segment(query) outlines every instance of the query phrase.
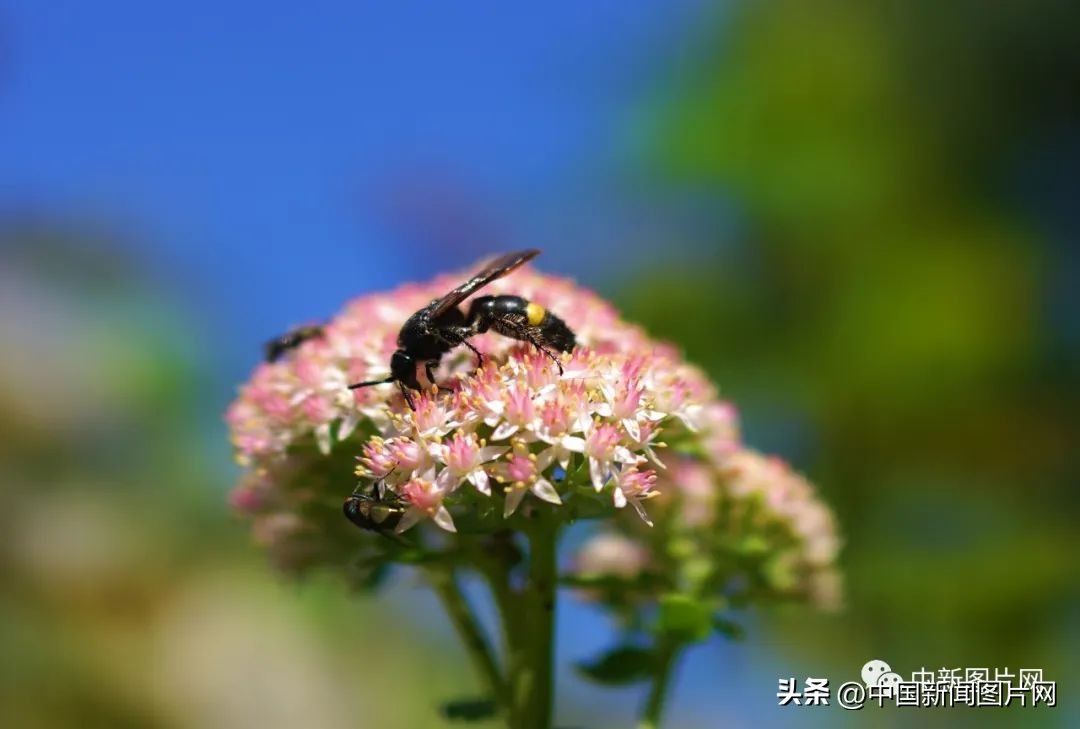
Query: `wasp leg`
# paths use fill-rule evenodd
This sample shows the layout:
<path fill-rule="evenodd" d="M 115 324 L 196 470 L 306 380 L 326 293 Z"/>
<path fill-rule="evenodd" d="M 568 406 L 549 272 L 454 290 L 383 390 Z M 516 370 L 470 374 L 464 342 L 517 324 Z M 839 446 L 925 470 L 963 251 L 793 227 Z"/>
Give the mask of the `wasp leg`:
<path fill-rule="evenodd" d="M 416 409 L 414 400 L 408 387 L 404 383 L 399 380 L 397 383 L 400 391 L 406 402 L 411 410 L 415 411 Z"/>
<path fill-rule="evenodd" d="M 550 350 L 542 345 L 534 338 L 530 335 L 527 335 L 527 339 L 540 351 L 550 358 L 557 368 L 561 377 L 564 373 L 564 369 L 560 359 Z"/>
<path fill-rule="evenodd" d="M 560 376 L 564 375 L 564 369 L 559 358 L 536 338 L 527 327 L 510 317 L 503 317 L 499 319 L 499 327 L 514 333 L 512 337 L 523 341 L 527 341 L 537 348 L 541 352 L 551 359 L 558 369 Z"/>
<path fill-rule="evenodd" d="M 444 327 L 436 331 L 437 336 L 453 346 L 463 345 L 469 349 L 477 358 L 477 368 L 482 367 L 483 363 L 483 355 L 477 348 L 468 341 L 468 338 L 478 333 L 474 327 L 466 326 L 459 327 Z"/>
<path fill-rule="evenodd" d="M 434 367 L 438 364 L 439 360 L 430 360 L 425 362 L 425 371 L 430 384 L 436 385 L 440 392 L 452 392 L 452 389 L 444 386 L 438 385 L 434 373 Z"/>
<path fill-rule="evenodd" d="M 483 355 L 476 347 L 466 340 L 462 340 L 461 344 L 462 344 L 472 351 L 475 355 L 477 359 L 477 368 L 483 367 Z"/>

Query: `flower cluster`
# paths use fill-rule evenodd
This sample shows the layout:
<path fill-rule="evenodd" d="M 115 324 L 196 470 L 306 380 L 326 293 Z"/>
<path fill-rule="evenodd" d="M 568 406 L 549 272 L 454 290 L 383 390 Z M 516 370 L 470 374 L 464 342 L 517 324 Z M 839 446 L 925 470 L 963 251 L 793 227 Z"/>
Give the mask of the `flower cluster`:
<path fill-rule="evenodd" d="M 357 536 L 340 516 L 340 504 L 353 488 L 346 476 L 355 471 L 362 489 L 377 492 L 401 513 L 394 526 L 401 533 L 428 521 L 443 531 L 493 532 L 507 527 L 522 511 L 546 510 L 565 520 L 609 516 L 626 511 L 646 531 L 659 517 L 669 521 L 676 506 L 685 523 L 715 526 L 719 501 L 760 502 L 764 513 L 787 524 L 794 549 L 828 563 L 836 550 L 831 518 L 804 481 L 742 449 L 733 406 L 720 400 L 701 371 L 683 362 L 675 348 L 649 339 L 641 329 L 621 320 L 609 303 L 566 280 L 545 276 L 525 267 L 489 284 L 484 293 L 517 293 L 562 317 L 577 336 L 577 347 L 557 364 L 530 346 L 489 332 L 469 340 L 481 353 L 482 363 L 464 346 L 445 355 L 428 390 L 415 394 L 412 410 L 393 385 L 350 390 L 348 383 L 385 378 L 400 328 L 408 316 L 457 285 L 465 276 L 449 276 L 355 299 L 325 327 L 323 335 L 304 342 L 281 361 L 259 365 L 226 415 L 238 460 L 249 471 L 231 498 L 237 510 L 255 516 L 256 537 L 273 549 L 300 539 L 304 562 L 331 561 L 330 530 L 318 521 L 330 514 L 352 540 Z"/>
<path fill-rule="evenodd" d="M 656 506 L 660 529 L 644 530 L 631 523 L 620 522 L 608 527 L 583 544 L 573 566 L 578 575 L 589 579 L 616 578 L 624 582 L 628 590 L 611 596 L 616 604 L 635 591 L 635 583 L 646 576 L 674 591 L 696 588 L 698 592 L 719 593 L 736 601 L 748 592 L 806 599 L 822 609 L 836 609 L 841 601 L 840 579 L 835 564 L 840 545 L 833 513 L 818 499 L 811 484 L 780 459 L 742 448 L 715 458 L 678 458 L 659 476 L 657 488 L 664 496 Z M 688 576 L 680 574 L 680 566 L 694 562 L 704 570 Z"/>
<path fill-rule="evenodd" d="M 358 454 L 357 474 L 371 482 L 379 481 L 409 508 L 397 529 L 404 530 L 426 517 L 452 532 L 455 523 L 447 505 L 454 503 L 464 487 L 488 498 L 502 497 L 502 516 L 514 514 L 527 494 L 550 504 L 562 504 L 572 469 L 581 464 L 595 493 L 606 493 L 614 508 L 631 505 L 647 519 L 643 504 L 654 492 L 660 432 L 672 426 L 710 438 L 708 410 L 715 394 L 699 370 L 682 363 L 673 348 L 651 342 L 640 329 L 622 322 L 607 303 L 565 281 L 522 270 L 489 285 L 492 293 L 515 292 L 564 317 L 577 336 L 578 347 L 561 362 L 563 373 L 546 355 L 518 342 L 489 333 L 471 340 L 484 357 L 481 368 L 465 347 L 449 353 L 435 375 L 440 387 L 418 394 L 412 411 L 393 387 L 348 390 L 348 383 L 385 376 L 400 326 L 407 316 L 453 286 L 458 278 L 440 278 L 425 286 L 406 286 L 390 294 L 358 298 L 325 328 L 325 336 L 305 342 L 287 360 L 260 365 L 227 414 L 239 462 L 270 476 L 295 449 L 313 441 L 324 455 L 344 442 Z"/>

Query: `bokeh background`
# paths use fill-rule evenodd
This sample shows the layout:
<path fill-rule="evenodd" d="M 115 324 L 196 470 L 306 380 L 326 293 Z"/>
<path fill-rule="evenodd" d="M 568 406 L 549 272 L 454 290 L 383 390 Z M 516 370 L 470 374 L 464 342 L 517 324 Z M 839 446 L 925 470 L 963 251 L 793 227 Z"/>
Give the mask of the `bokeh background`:
<path fill-rule="evenodd" d="M 785 455 L 819 484 L 846 532 L 847 610 L 833 617 L 780 609 L 752 617 L 745 642 L 698 647 L 686 658 L 672 702 L 671 727 L 1079 725 L 1080 652 L 1078 436 L 1080 341 L 1080 6 L 1070 0 L 577 3 L 556 0 L 527 8 L 491 3 L 18 2 L 0 5 L 0 724 L 13 727 L 435 727 L 434 706 L 472 687 L 461 653 L 430 598 L 406 578 L 378 601 L 354 599 L 328 578 L 293 585 L 273 575 L 224 500 L 235 473 L 220 415 L 271 334 L 333 313 L 350 296 L 467 265 L 491 251 L 542 246 L 541 266 L 597 288 L 657 336 L 677 341 L 741 407 L 750 444 Z M 778 677 L 828 677 L 837 687 L 873 657 L 894 667 L 1042 667 L 1061 694 L 1056 709 L 898 710 L 776 707 Z M 593 609 L 568 603 L 560 611 L 560 726 L 628 727 L 640 690 L 586 686 L 570 667 L 607 644 L 604 620 Z"/>

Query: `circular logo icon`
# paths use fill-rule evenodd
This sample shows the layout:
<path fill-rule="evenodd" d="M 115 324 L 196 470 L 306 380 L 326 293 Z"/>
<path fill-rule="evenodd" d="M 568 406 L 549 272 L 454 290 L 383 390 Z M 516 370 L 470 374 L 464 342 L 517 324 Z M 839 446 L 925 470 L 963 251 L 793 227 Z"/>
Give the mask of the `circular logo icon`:
<path fill-rule="evenodd" d="M 877 685 L 881 676 L 891 672 L 890 666 L 882 660 L 874 659 L 866 663 L 862 668 L 861 675 L 864 684 L 868 687 Z"/>

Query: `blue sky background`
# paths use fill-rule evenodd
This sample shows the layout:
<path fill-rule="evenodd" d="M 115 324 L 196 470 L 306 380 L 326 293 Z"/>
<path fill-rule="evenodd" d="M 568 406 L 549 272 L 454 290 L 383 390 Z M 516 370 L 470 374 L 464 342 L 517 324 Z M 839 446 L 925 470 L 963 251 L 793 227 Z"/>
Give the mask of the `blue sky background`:
<path fill-rule="evenodd" d="M 330 313 L 349 295 L 469 262 L 492 249 L 535 244 L 548 250 L 543 266 L 593 279 L 594 264 L 633 256 L 611 234 L 612 176 L 633 135 L 633 116 L 653 91 L 656 78 L 677 55 L 701 10 L 699 3 L 548 3 L 528 9 L 487 4 L 325 3 L 269 6 L 262 3 L 19 2 L 5 12 L 0 155 L 4 206 L 96 220 L 126 233 L 187 299 L 211 309 L 241 353 L 282 326 Z M 453 236 L 454 220 L 465 230 Z"/>

